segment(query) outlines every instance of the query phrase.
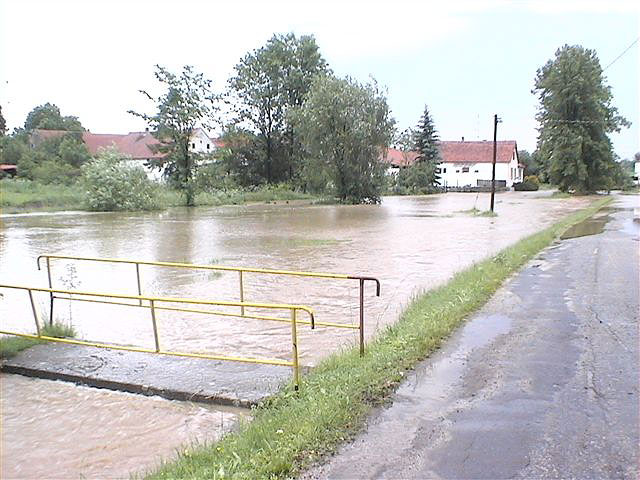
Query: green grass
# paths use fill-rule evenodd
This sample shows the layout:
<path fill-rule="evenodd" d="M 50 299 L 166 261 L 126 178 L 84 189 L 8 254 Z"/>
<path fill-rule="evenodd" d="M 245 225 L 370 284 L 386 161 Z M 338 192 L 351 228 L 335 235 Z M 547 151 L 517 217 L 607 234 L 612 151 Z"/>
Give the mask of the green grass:
<path fill-rule="evenodd" d="M 45 185 L 38 182 L 22 179 L 1 179 L 0 184 L 0 207 L 3 213 L 23 213 L 37 211 L 76 210 L 87 210 L 83 189 L 78 185 L 68 186 L 49 184 Z M 298 200 L 321 201 L 325 199 L 316 196 L 295 191 L 284 185 L 271 185 L 252 190 L 239 189 L 215 192 L 200 192 L 196 194 L 195 202 L 197 206 L 241 205 L 251 203 L 266 203 Z M 184 205 L 184 198 L 180 191 L 162 185 L 158 187 L 159 205 L 163 208 Z"/>
<path fill-rule="evenodd" d="M 236 189 L 232 190 L 213 192 L 200 192 L 196 194 L 195 201 L 196 206 L 242 205 L 252 203 L 268 203 L 280 201 L 305 200 L 314 200 L 318 198 L 316 196 L 295 191 L 285 186 L 276 185 L 274 186 L 266 186 L 253 190 Z M 180 206 L 184 205 L 184 198 L 179 191 L 166 187 L 161 189 L 160 195 L 161 199 L 161 204 L 166 207 L 173 206 Z"/>
<path fill-rule="evenodd" d="M 548 198 L 571 198 L 573 195 L 567 192 L 557 191 L 553 192 Z"/>
<path fill-rule="evenodd" d="M 459 213 L 467 214 L 472 216 L 485 217 L 496 217 L 499 215 L 498 214 L 489 210 L 480 210 L 474 207 L 474 208 L 459 211 Z"/>
<path fill-rule="evenodd" d="M 80 209 L 84 209 L 83 191 L 79 186 L 47 185 L 23 179 L 1 179 L 0 184 L 0 207 L 3 213 L 10 213 L 31 211 Z"/>
<path fill-rule="evenodd" d="M 14 336 L 8 336 L 0 338 L 0 358 L 10 358 L 14 356 L 18 353 L 34 345 L 47 342 L 45 340 L 41 340 L 24 337 Z M 52 325 L 46 325 L 41 330 L 42 335 L 58 338 L 68 338 L 75 337 L 76 333 L 73 327 L 56 322 Z"/>
<path fill-rule="evenodd" d="M 163 466 L 148 477 L 155 479 L 194 478 L 211 479 L 269 479 L 290 478 L 321 457 L 332 452 L 362 429 L 364 421 L 373 408 L 384 403 L 403 379 L 406 372 L 437 349 L 448 336 L 473 312 L 485 304 L 502 283 L 542 249 L 546 247 L 570 226 L 583 220 L 611 201 L 607 198 L 597 200 L 588 208 L 573 214 L 543 231 L 526 238 L 496 255 L 457 274 L 446 285 L 419 295 L 404 312 L 397 323 L 383 331 L 367 348 L 366 355 L 360 359 L 356 348 L 332 355 L 303 378 L 298 394 L 289 385 L 271 399 L 252 411 L 253 420 L 241 422 L 236 431 L 227 435 L 215 444 L 188 449 L 179 453 L 178 459 Z"/>

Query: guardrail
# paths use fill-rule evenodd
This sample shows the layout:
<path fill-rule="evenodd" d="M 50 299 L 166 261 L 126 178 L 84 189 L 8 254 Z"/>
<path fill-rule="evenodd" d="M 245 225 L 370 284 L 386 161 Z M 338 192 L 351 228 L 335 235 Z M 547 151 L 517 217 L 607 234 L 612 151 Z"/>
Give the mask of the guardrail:
<path fill-rule="evenodd" d="M 125 259 L 100 258 L 57 255 L 39 255 L 37 259 L 37 268 L 41 270 L 40 260 L 45 258 L 46 264 L 49 288 L 53 288 L 51 272 L 51 260 L 56 259 L 108 263 L 129 264 L 135 266 L 138 295 L 142 295 L 140 269 L 141 265 L 160 267 L 223 271 L 234 271 L 239 273 L 239 296 L 240 302 L 244 302 L 244 273 L 252 273 L 274 275 L 280 275 L 347 280 L 357 280 L 359 284 L 359 322 L 357 326 L 330 322 L 312 322 L 311 327 L 314 329 L 315 325 L 359 330 L 359 337 L 360 355 L 364 355 L 364 283 L 369 280 L 376 283 L 376 296 L 380 296 L 380 283 L 378 279 L 373 277 L 341 274 L 309 272 L 241 267 L 214 265 L 203 265 L 183 263 L 145 261 Z M 265 317 L 246 315 L 244 306 L 240 306 L 240 313 L 239 317 L 265 319 Z M 53 302 L 55 297 L 50 295 L 50 322 L 53 322 Z"/>
<path fill-rule="evenodd" d="M 5 284 L 0 284 L 0 288 L 23 290 L 27 290 L 36 327 L 37 335 L 0 330 L 0 334 L 7 334 L 56 342 L 121 350 L 165 355 L 262 364 L 287 366 L 293 368 L 294 386 L 297 391 L 299 385 L 300 373 L 298 350 L 297 323 L 313 324 L 314 318 L 314 313 L 312 309 L 304 305 L 217 301 L 135 295 L 113 294 L 64 290 Z M 271 317 L 264 317 L 261 319 L 291 323 L 292 358 L 290 362 L 282 360 L 230 356 L 215 354 L 202 354 L 161 350 L 156 319 L 156 311 L 161 310 L 181 311 L 224 316 L 225 312 L 195 309 L 170 307 L 165 304 L 176 304 L 222 306 L 233 307 L 237 306 L 290 311 L 290 319 Z M 99 303 L 108 303 L 133 307 L 150 309 L 155 345 L 155 350 L 115 344 L 105 344 L 72 339 L 63 339 L 42 335 L 40 323 L 33 296 L 33 292 L 43 292 L 48 293 L 52 296 L 56 294 L 69 295 L 65 297 L 55 297 L 73 301 L 81 301 Z M 301 321 L 297 319 L 297 311 L 303 311 L 308 313 L 311 321 Z M 130 303 L 96 300 L 96 298 L 103 298 L 138 301 L 138 303 Z M 141 302 L 148 301 L 148 305 Z"/>

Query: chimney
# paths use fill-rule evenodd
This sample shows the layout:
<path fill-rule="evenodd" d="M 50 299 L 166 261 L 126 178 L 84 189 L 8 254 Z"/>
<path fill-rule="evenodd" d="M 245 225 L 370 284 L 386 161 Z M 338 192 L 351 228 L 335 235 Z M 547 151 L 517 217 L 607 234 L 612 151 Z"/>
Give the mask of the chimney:
<path fill-rule="evenodd" d="M 462 142 L 464 142 L 464 136 L 462 136 L 461 139 Z"/>

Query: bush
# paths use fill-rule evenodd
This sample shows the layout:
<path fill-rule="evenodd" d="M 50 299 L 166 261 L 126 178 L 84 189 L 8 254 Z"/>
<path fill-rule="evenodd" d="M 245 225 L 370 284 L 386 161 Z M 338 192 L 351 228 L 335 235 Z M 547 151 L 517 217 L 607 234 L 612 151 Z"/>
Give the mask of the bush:
<path fill-rule="evenodd" d="M 525 177 L 523 182 L 518 183 L 514 183 L 513 187 L 515 191 L 538 191 L 540 184 L 538 177 L 535 175 Z"/>
<path fill-rule="evenodd" d="M 114 148 L 101 150 L 97 158 L 82 167 L 84 185 L 86 189 L 86 201 L 90 210 L 99 211 L 122 211 L 151 210 L 159 208 L 157 185 L 148 178 L 143 168 L 129 165 L 125 162 L 131 158 L 122 154 Z"/>

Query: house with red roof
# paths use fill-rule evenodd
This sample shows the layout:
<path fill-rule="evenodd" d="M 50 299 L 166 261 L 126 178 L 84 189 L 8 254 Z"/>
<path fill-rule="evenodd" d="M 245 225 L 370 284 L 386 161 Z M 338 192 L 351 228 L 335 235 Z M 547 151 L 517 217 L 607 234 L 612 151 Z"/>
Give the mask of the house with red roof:
<path fill-rule="evenodd" d="M 55 138 L 69 134 L 80 135 L 90 154 L 94 157 L 99 153 L 100 149 L 114 147 L 120 152 L 131 157 L 130 164 L 142 166 L 150 178 L 159 181 L 162 177 L 162 172 L 157 169 L 152 169 L 149 164 L 163 159 L 164 154 L 155 150 L 161 143 L 149 131 L 141 132 L 130 132 L 126 134 L 98 134 L 87 131 L 81 132 L 72 132 L 61 130 L 50 130 L 34 129 L 31 135 L 30 143 L 33 148 L 50 138 Z M 190 147 L 191 151 L 203 154 L 212 153 L 223 145 L 219 139 L 211 139 L 202 128 L 197 128 L 192 134 Z"/>
<path fill-rule="evenodd" d="M 439 165 L 440 184 L 444 187 L 486 187 L 491 185 L 493 152 L 493 142 L 489 141 L 443 141 L 439 142 L 440 152 L 442 161 Z M 510 188 L 516 183 L 523 181 L 524 166 L 518 162 L 517 144 L 515 140 L 496 142 L 496 186 Z M 388 170 L 391 174 L 416 162 L 417 152 L 404 152 L 390 148 L 382 161 L 389 166 Z"/>

